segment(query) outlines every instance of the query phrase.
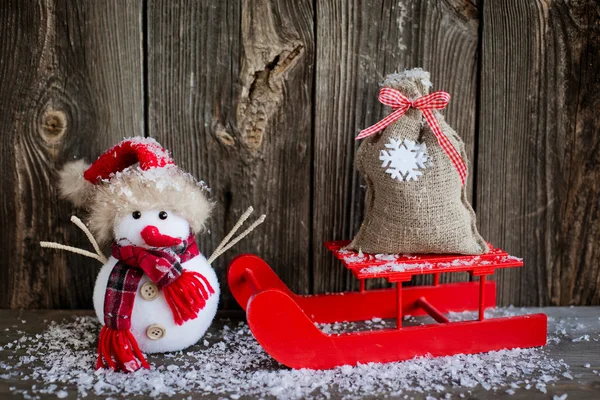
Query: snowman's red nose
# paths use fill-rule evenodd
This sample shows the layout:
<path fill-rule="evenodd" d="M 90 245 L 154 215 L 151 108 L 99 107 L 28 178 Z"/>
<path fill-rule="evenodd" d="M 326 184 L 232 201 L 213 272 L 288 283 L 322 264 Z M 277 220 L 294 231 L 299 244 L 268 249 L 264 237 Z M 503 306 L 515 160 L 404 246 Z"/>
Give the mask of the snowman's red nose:
<path fill-rule="evenodd" d="M 161 234 L 158 228 L 154 226 L 149 225 L 142 229 L 141 234 L 142 239 L 146 242 L 147 245 L 154 247 L 169 247 L 176 246 L 182 243 L 182 240 L 179 238 L 175 238 L 168 235 Z"/>

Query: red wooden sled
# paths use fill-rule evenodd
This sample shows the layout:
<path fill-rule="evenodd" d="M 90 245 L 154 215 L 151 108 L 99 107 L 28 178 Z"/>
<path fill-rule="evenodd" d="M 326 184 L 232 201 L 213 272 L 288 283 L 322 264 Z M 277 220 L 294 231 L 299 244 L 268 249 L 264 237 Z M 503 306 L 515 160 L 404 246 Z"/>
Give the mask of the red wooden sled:
<path fill-rule="evenodd" d="M 324 244 L 360 281 L 360 291 L 303 296 L 292 293 L 263 259 L 253 255 L 242 255 L 233 260 L 228 271 L 228 283 L 233 296 L 246 312 L 249 326 L 256 339 L 270 356 L 285 365 L 294 368 L 327 369 L 342 365 L 354 365 L 358 363 L 399 361 L 425 355 L 442 356 L 464 353 L 476 353 L 504 349 L 542 346 L 546 344 L 547 318 L 545 314 L 538 314 L 488 319 L 484 319 L 484 310 L 496 304 L 495 281 L 486 281 L 486 276 L 492 275 L 497 268 L 519 267 L 523 265 L 521 260 L 491 246 L 488 254 L 477 256 L 436 255 L 400 256 L 362 255 L 342 249 L 350 242 L 340 241 Z M 326 334 L 314 324 L 366 320 L 375 318 L 396 318 L 396 328 L 392 329 L 334 334 Z M 439 274 L 465 271 L 478 278 L 475 282 L 439 284 Z M 429 315 L 439 324 L 402 327 L 403 315 Z M 451 311 L 479 310 L 478 319 L 471 321 L 451 322 L 445 314 Z M 410 281 L 413 275 L 434 274 L 433 286 L 402 287 L 402 282 Z M 383 278 L 396 283 L 396 288 L 365 290 L 365 279 Z"/>

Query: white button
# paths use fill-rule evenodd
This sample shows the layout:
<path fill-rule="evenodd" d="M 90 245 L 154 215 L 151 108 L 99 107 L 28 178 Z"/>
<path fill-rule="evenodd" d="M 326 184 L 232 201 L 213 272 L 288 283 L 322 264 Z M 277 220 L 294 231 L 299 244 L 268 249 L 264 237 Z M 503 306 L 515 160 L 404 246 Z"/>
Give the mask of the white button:
<path fill-rule="evenodd" d="M 158 297 L 159 291 L 157 286 L 152 282 L 146 282 L 141 286 L 140 291 L 141 297 L 145 300 L 150 301 L 154 300 Z"/>
<path fill-rule="evenodd" d="M 160 325 L 156 324 L 152 324 L 154 325 L 151 325 L 147 328 L 146 333 L 147 337 L 152 340 L 156 340 L 160 339 L 165 336 L 166 332 L 166 329 Z"/>

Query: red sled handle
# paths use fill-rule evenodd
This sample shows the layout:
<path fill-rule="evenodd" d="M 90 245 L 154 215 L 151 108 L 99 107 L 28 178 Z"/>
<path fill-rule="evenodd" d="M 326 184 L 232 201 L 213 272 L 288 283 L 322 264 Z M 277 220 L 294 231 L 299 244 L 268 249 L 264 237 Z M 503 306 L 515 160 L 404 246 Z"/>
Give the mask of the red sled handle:
<path fill-rule="evenodd" d="M 261 291 L 269 289 L 277 289 L 293 297 L 294 295 L 286 285 L 263 259 L 255 255 L 249 254 L 243 254 L 233 259 L 228 270 L 228 284 L 231 292 L 240 306 L 245 310 L 251 297 Z"/>

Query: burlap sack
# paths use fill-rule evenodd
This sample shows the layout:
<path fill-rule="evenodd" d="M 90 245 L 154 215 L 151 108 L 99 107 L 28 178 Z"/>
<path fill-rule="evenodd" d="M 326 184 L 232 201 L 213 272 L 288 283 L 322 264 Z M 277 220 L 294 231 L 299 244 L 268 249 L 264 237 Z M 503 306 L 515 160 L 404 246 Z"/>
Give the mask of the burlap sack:
<path fill-rule="evenodd" d="M 452 162 L 440 146 L 420 110 L 411 107 L 405 115 L 382 131 L 363 140 L 356 156 L 356 165 L 367 185 L 365 218 L 358 233 L 347 248 L 368 253 L 423 253 L 480 254 L 488 251 L 488 247 L 476 228 L 476 218 L 473 210 L 467 200 L 466 191 Z M 389 153 L 390 148 L 385 146 L 393 139 L 402 142 L 406 139 L 426 146 L 427 161 L 423 163 L 424 168 L 419 168 L 417 180 L 399 177 L 393 178 L 388 169 L 382 166 L 382 149 Z M 407 97 L 414 100 L 429 93 L 429 73 L 418 69 L 387 76 L 382 86 L 398 90 Z M 434 112 L 441 128 L 467 164 L 464 143 L 438 112 Z"/>

